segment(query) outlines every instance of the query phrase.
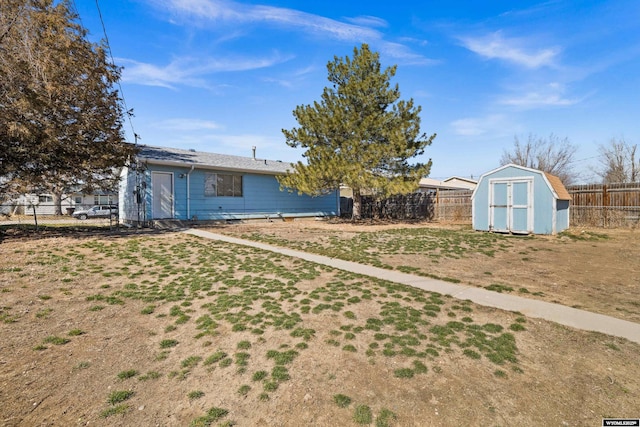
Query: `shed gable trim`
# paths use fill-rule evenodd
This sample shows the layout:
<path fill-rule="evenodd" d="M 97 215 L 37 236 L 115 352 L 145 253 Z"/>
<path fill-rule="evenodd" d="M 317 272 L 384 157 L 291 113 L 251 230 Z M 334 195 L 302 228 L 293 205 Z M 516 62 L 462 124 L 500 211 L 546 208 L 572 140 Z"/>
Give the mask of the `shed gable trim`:
<path fill-rule="evenodd" d="M 483 174 L 478 180 L 478 184 L 479 184 L 489 176 L 507 168 L 514 168 L 529 172 L 534 174 L 541 175 L 543 179 L 552 193 L 555 199 L 562 200 L 567 200 L 571 201 L 571 197 L 570 195 L 558 177 L 549 173 L 538 170 L 514 164 L 507 164 Z M 476 193 L 479 189 L 479 185 L 478 185 L 471 196 L 472 201 L 475 197 Z"/>

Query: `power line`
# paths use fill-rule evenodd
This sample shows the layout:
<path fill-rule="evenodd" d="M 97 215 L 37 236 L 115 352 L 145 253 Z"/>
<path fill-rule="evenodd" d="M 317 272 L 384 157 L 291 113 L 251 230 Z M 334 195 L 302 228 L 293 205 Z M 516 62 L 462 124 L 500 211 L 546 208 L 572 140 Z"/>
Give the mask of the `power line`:
<path fill-rule="evenodd" d="M 134 142 L 137 146 L 137 142 L 140 137 L 135 131 L 132 120 L 133 114 L 133 109 L 129 109 L 127 105 L 122 87 L 118 78 L 117 84 L 121 95 L 124 108 L 131 128 L 134 138 Z M 110 45 L 109 39 L 107 33 L 106 28 L 101 11 L 99 4 L 99 0 L 95 1 L 105 40 L 107 48 L 107 51 L 111 60 L 111 64 L 115 67 L 116 66 L 115 62 Z M 75 0 L 74 1 L 75 6 Z"/>
<path fill-rule="evenodd" d="M 599 156 L 593 156 L 589 157 L 580 159 L 573 160 L 569 163 L 574 163 L 583 162 L 583 161 L 595 159 L 601 157 Z"/>

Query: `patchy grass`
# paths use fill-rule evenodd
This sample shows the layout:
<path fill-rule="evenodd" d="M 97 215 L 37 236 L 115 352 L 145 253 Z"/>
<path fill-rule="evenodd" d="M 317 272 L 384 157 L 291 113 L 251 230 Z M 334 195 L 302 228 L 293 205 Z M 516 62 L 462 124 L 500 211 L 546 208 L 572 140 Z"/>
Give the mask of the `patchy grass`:
<path fill-rule="evenodd" d="M 396 414 L 392 411 L 386 408 L 382 408 L 376 419 L 375 423 L 376 427 L 389 427 L 393 425 L 398 418 Z"/>
<path fill-rule="evenodd" d="M 107 399 L 107 403 L 111 404 L 112 405 L 123 402 L 131 398 L 135 393 L 133 390 L 117 390 L 119 391 L 114 391 L 110 393 Z"/>
<path fill-rule="evenodd" d="M 444 258 L 458 259 L 469 253 L 478 253 L 488 257 L 494 257 L 496 252 L 507 250 L 511 247 L 509 237 L 487 233 L 477 233 L 470 230 L 465 231 L 430 228 L 397 228 L 373 232 L 359 232 L 344 238 L 342 233 L 326 231 L 327 237 L 322 242 L 288 239 L 286 237 L 254 232 L 241 234 L 242 238 L 295 249 L 335 258 L 367 264 L 386 269 L 394 269 L 384 262 L 383 257 L 391 255 L 411 255 L 421 253 L 429 253 L 433 259 Z M 406 265 L 395 267 L 400 271 L 415 274 L 430 276 L 429 273 L 415 267 Z M 458 283 L 458 279 L 433 277 Z"/>
<path fill-rule="evenodd" d="M 373 415 L 372 411 L 370 407 L 366 405 L 357 405 L 354 410 L 353 416 L 353 420 L 358 424 L 363 425 L 367 425 L 372 423 L 373 419 Z"/>
<path fill-rule="evenodd" d="M 189 426 L 192 427 L 210 426 L 212 424 L 227 416 L 229 411 L 225 409 L 217 407 L 213 407 L 209 409 L 205 415 L 197 418 L 190 423 Z"/>
<path fill-rule="evenodd" d="M 108 408 L 104 410 L 100 413 L 101 418 L 107 418 L 114 415 L 120 415 L 124 414 L 129 411 L 130 407 L 129 405 L 125 404 L 122 404 L 114 406 Z"/>
<path fill-rule="evenodd" d="M 507 292 L 513 292 L 513 288 L 509 286 L 501 284 L 490 284 L 492 285 L 485 286 L 485 289 L 493 291 L 500 293 Z"/>
<path fill-rule="evenodd" d="M 128 370 L 119 372 L 117 376 L 119 378 L 117 379 L 123 380 L 127 379 L 132 378 L 138 375 L 140 373 L 136 370 L 131 369 L 133 370 Z"/>
<path fill-rule="evenodd" d="M 85 338 L 73 339 L 85 333 L 68 333 L 74 344 L 67 348 L 87 359 L 75 349 L 85 342 L 103 338 L 97 332 L 110 322 L 121 333 L 124 314 L 136 333 L 138 347 L 127 347 L 135 342 L 119 343 L 117 359 L 121 365 L 124 352 L 138 370 L 121 371 L 117 378 L 130 383 L 116 383 L 114 371 L 108 373 L 114 386 L 128 384 L 137 390 L 135 407 L 153 407 L 142 399 L 157 399 L 159 387 L 177 408 L 197 409 L 206 399 L 225 396 L 208 404 L 224 402 L 236 413 L 259 413 L 271 405 L 280 402 L 301 384 L 307 387 L 315 405 L 331 404 L 338 424 L 410 425 L 416 422 L 394 396 L 408 397 L 403 389 L 418 390 L 424 383 L 432 384 L 434 396 L 442 397 L 437 384 L 440 379 L 455 383 L 456 375 L 489 375 L 508 395 L 519 382 L 531 380 L 532 373 L 521 368 L 519 347 L 522 339 L 530 339 L 540 326 L 521 315 L 482 308 L 467 301 L 288 258 L 281 255 L 178 235 L 172 239 L 158 238 L 87 239 L 74 242 L 74 248 L 58 249 L 64 256 L 47 258 L 46 268 L 89 278 L 109 277 L 109 287 L 102 287 L 99 278 L 94 286 L 81 291 L 71 282 L 65 282 L 83 315 L 100 323 L 100 328 L 91 326 Z M 468 243 L 449 234 L 450 242 L 441 241 L 436 256 L 453 259 L 479 247 L 479 240 Z M 380 246 L 391 255 L 411 254 L 402 233 L 380 233 L 376 238 L 389 239 Z M 122 415 L 122 423 L 134 425 L 142 416 L 128 406 L 131 395 L 119 403 L 116 398 L 104 412 Z M 214 408 L 191 421 L 191 425 L 230 425 L 235 422 Z M 375 400 L 355 385 L 354 378 L 391 388 L 395 394 L 380 394 Z M 597 346 L 613 357 L 630 353 L 628 343 L 601 339 Z M 489 259 L 509 249 L 509 239 L 497 239 L 480 255 Z M 496 416 L 486 415 L 483 401 L 474 406 L 480 420 L 498 422 L 506 413 L 498 408 Z M 102 362 L 92 358 L 91 370 L 79 373 L 74 367 L 73 375 L 99 378 Z M 40 292 L 53 295 L 53 301 L 36 301 L 40 306 L 57 302 L 58 292 L 44 289 Z M 47 323 L 31 315 L 17 318 L 18 328 L 23 321 Z M 383 262 L 383 252 L 370 248 L 369 258 Z M 17 304 L 1 302 L 16 308 L 2 308 L 2 313 L 18 313 Z M 34 357 L 60 356 L 53 351 L 30 354 Z M 59 304 L 48 315 L 59 323 Z M 22 292 L 17 284 L 2 297 Z M 104 311 L 86 312 L 98 302 Z M 404 266 L 405 271 L 418 274 L 417 267 Z M 636 392 L 630 384 L 623 384 L 630 395 Z M 348 391 L 357 405 L 347 396 L 334 391 Z M 452 373 L 452 360 L 461 373 Z M 341 239 L 334 244 L 351 247 Z M 5 274 L 26 274 L 30 269 Z M 612 396 L 619 398 L 615 391 L 607 390 Z M 512 292 L 504 287 L 495 291 Z"/>
<path fill-rule="evenodd" d="M 201 398 L 206 394 L 202 391 L 198 390 L 195 390 L 188 393 L 187 396 L 190 400 L 193 400 Z"/>
<path fill-rule="evenodd" d="M 56 336 L 47 336 L 47 337 L 43 339 L 43 344 L 63 345 L 68 343 L 71 341 L 70 339 Z"/>
<path fill-rule="evenodd" d="M 177 344 L 178 346 L 178 341 L 174 339 L 165 339 L 160 342 L 160 348 L 165 349 L 175 347 Z"/>
<path fill-rule="evenodd" d="M 352 400 L 350 397 L 343 394 L 337 394 L 333 396 L 333 399 L 337 406 L 341 408 L 345 408 L 347 407 L 351 404 Z"/>
<path fill-rule="evenodd" d="M 557 234 L 557 237 L 561 239 L 563 238 L 568 239 L 575 241 L 592 241 L 605 240 L 609 238 L 608 234 L 589 231 L 583 230 L 579 232 L 573 230 L 566 230 Z"/>

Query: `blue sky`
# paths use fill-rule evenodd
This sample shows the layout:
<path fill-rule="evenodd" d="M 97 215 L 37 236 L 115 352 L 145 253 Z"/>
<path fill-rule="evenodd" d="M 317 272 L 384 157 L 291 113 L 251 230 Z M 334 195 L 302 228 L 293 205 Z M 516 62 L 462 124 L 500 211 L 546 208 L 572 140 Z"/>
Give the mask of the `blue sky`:
<path fill-rule="evenodd" d="M 398 65 L 397 73 L 392 82 L 399 85 L 402 100 L 411 98 L 422 107 L 421 131 L 438 136 L 419 161 L 434 160 L 430 177 L 442 179 L 451 176 L 476 177 L 498 166 L 503 151 L 512 147 L 515 136 L 525 141 L 529 135 L 565 137 L 578 146 L 575 165 L 583 182 L 596 180 L 592 171 L 598 164 L 598 147 L 617 137 L 640 145 L 640 3 L 636 0 L 591 1 L 394 1 L 322 1 L 264 0 L 260 1 L 174 0 L 103 0 L 99 3 L 115 63 L 124 67 L 121 84 L 127 107 L 135 110 L 131 125 L 126 123 L 127 138 L 132 141 L 132 127 L 141 138 L 139 143 L 249 156 L 254 145 L 259 157 L 287 161 L 301 160 L 302 151 L 286 146 L 281 130 L 298 126 L 291 112 L 299 105 L 318 101 L 324 87 L 328 86 L 326 64 L 335 57 L 352 56 L 354 47 L 366 43 L 379 54 L 383 67 Z M 89 31 L 92 42 L 104 37 L 95 1 L 74 1 L 82 23 Z"/>

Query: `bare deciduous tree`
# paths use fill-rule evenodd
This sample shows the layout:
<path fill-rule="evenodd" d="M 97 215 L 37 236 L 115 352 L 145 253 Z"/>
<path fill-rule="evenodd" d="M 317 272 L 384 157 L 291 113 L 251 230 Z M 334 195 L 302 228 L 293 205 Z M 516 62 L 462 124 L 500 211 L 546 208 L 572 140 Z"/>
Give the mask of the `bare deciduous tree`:
<path fill-rule="evenodd" d="M 599 160 L 601 167 L 597 173 L 602 179 L 604 183 L 640 182 L 640 158 L 638 158 L 637 144 L 632 144 L 628 142 L 623 138 L 618 139 L 612 138 L 607 145 L 599 145 L 599 151 L 600 155 Z"/>
<path fill-rule="evenodd" d="M 500 161 L 501 165 L 511 164 L 510 163 L 543 171 L 559 177 L 565 185 L 569 185 L 577 179 L 577 174 L 573 169 L 574 156 L 577 150 L 577 146 L 573 145 L 568 138 L 561 138 L 551 133 L 547 138 L 539 137 L 533 134 L 529 134 L 526 142 L 521 143 L 517 135 L 514 139 L 514 145 L 511 151 L 505 150 Z"/>

